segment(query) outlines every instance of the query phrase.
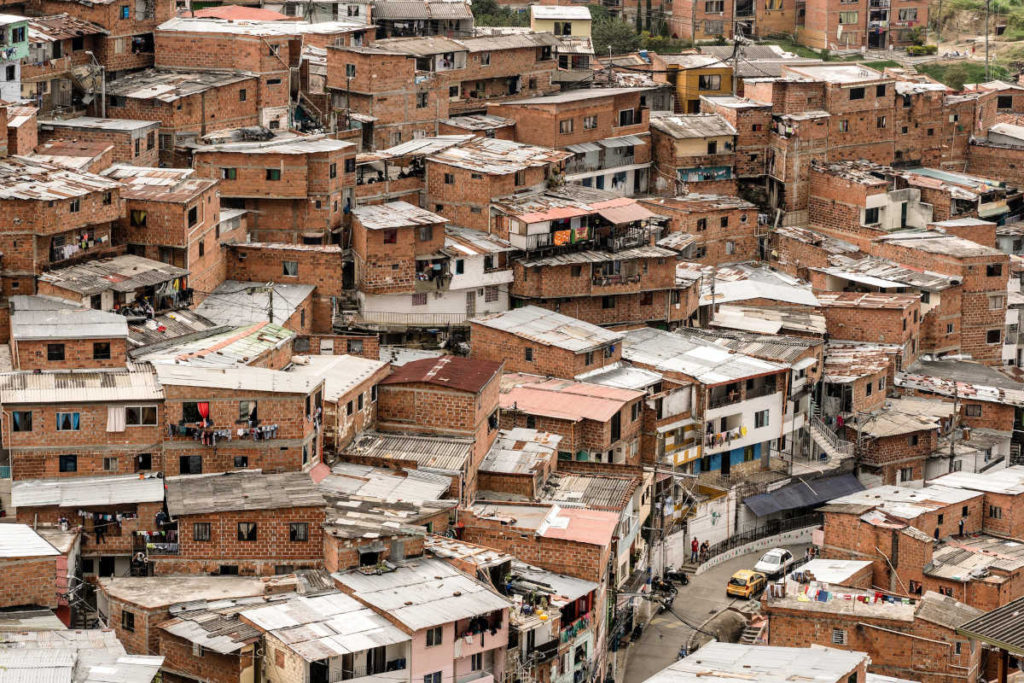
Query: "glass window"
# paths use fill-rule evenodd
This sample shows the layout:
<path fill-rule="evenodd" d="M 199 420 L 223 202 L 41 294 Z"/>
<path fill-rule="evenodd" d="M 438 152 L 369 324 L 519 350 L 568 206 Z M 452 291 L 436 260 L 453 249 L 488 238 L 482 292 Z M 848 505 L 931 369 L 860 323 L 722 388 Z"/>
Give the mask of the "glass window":
<path fill-rule="evenodd" d="M 239 522 L 237 526 L 237 540 L 245 542 L 253 542 L 257 540 L 257 524 L 252 522 Z"/>
<path fill-rule="evenodd" d="M 59 455 L 59 471 L 61 472 L 68 473 L 77 472 L 77 455 L 71 454 L 67 455 Z"/>
<path fill-rule="evenodd" d="M 157 406 L 126 406 L 126 417 L 125 424 L 128 426 L 155 426 L 157 423 Z"/>
<path fill-rule="evenodd" d="M 93 345 L 93 360 L 109 360 L 111 356 L 110 346 L 109 342 L 95 342 Z"/>
<path fill-rule="evenodd" d="M 211 524 L 207 522 L 203 523 L 193 523 L 193 540 L 199 542 L 209 542 L 211 539 Z"/>
<path fill-rule="evenodd" d="M 80 426 L 80 414 L 77 412 L 56 412 L 56 427 L 58 431 L 78 431 Z"/>
<path fill-rule="evenodd" d="M 290 523 L 289 532 L 289 538 L 291 542 L 303 542 L 308 541 L 308 523 L 302 522 Z"/>
<path fill-rule="evenodd" d="M 443 626 L 438 626 L 433 628 L 428 629 L 426 635 L 426 647 L 432 647 L 441 645 L 443 641 Z"/>
<path fill-rule="evenodd" d="M 14 411 L 11 413 L 12 417 L 12 431 L 17 432 L 32 432 L 32 411 Z"/>
<path fill-rule="evenodd" d="M 65 361 L 65 344 L 56 343 L 54 344 L 47 344 L 47 357 L 48 361 Z"/>

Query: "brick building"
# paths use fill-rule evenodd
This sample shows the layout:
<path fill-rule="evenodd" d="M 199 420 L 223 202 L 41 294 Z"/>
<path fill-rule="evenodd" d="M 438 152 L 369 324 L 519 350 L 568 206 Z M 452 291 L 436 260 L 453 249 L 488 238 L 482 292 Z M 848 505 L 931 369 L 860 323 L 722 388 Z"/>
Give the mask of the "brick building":
<path fill-rule="evenodd" d="M 61 594 L 66 595 L 68 589 L 66 567 L 62 575 L 58 570 L 60 551 L 27 524 L 5 524 L 0 527 L 0 536 L 3 540 L 4 551 L 0 556 L 0 571 L 4 572 L 5 579 L 0 594 L 0 606 L 7 608 L 32 605 L 56 608 Z"/>
<path fill-rule="evenodd" d="M 155 363 L 154 367 L 165 396 L 165 421 L 159 428 L 164 434 L 164 473 L 168 476 L 225 472 L 257 468 L 265 473 L 307 471 L 320 461 L 322 450 L 322 412 L 323 380 L 265 368 L 247 367 L 222 368 Z"/>
<path fill-rule="evenodd" d="M 797 33 L 800 44 L 819 49 L 883 49 L 912 44 L 916 32 L 929 25 L 929 4 L 925 2 L 901 3 L 897 8 L 881 3 L 871 4 L 863 2 L 840 2 L 836 0 L 810 0 L 806 6 L 803 22 Z"/>
<path fill-rule="evenodd" d="M 248 231 L 254 241 L 318 244 L 336 243 L 340 241 L 337 233 L 343 224 L 343 218 L 352 207 L 356 148 L 352 143 L 320 136 L 300 137 L 282 136 L 264 142 L 232 142 L 197 146 L 192 151 L 193 165 L 198 176 L 221 180 L 220 187 L 222 206 L 249 210 Z"/>
<path fill-rule="evenodd" d="M 67 528 L 81 532 L 80 551 L 81 575 L 87 579 L 93 577 L 125 576 L 130 569 L 130 559 L 135 550 L 134 542 L 137 532 L 155 529 L 157 513 L 163 509 L 164 488 L 162 479 L 153 475 L 130 475 L 23 480 L 14 482 L 11 491 L 11 499 L 18 521 L 41 527 Z"/>
<path fill-rule="evenodd" d="M 618 363 L 621 359 L 621 334 L 554 312 L 534 306 L 524 306 L 507 312 L 473 319 L 471 323 L 471 357 L 499 362 L 504 361 L 506 371 L 570 378 Z"/>
<path fill-rule="evenodd" d="M 502 362 L 445 356 L 438 359 L 426 359 L 405 364 L 380 383 L 378 391 L 378 430 L 386 432 L 453 436 L 472 440 L 472 449 L 459 499 L 465 501 L 472 500 L 476 489 L 476 470 L 497 436 L 499 424 L 499 393 Z"/>
<path fill-rule="evenodd" d="M 767 151 L 772 127 L 772 104 L 728 95 L 722 96 L 702 95 L 700 99 L 700 107 L 703 112 L 717 114 L 736 130 L 734 150 L 735 154 L 735 175 L 739 183 L 747 179 L 755 180 L 763 177 L 766 172 Z"/>
<path fill-rule="evenodd" d="M 195 177 L 191 169 L 163 169 L 119 164 L 103 172 L 104 176 L 125 184 L 120 193 L 125 202 L 125 214 L 120 218 L 119 228 L 127 244 L 128 253 L 173 265 L 188 271 L 190 287 L 198 293 L 197 302 L 224 280 L 226 275 L 223 252 L 219 245 L 220 239 L 241 238 L 239 234 L 221 235 L 219 181 Z"/>
<path fill-rule="evenodd" d="M 358 46 L 373 38 L 368 25 L 364 22 L 346 20 L 311 23 L 300 21 L 271 21 L 201 17 L 176 17 L 159 25 L 155 33 L 156 53 L 155 65 L 160 68 L 183 69 L 213 72 L 227 70 L 258 74 L 259 78 L 255 91 L 248 93 L 257 103 L 259 114 L 258 125 L 273 130 L 285 130 L 291 127 L 290 110 L 294 93 L 289 92 L 291 70 L 298 70 L 304 47 L 324 48 L 329 44 L 341 46 Z M 229 123 L 219 128 L 230 128 L 240 124 Z"/>
<path fill-rule="evenodd" d="M 570 152 L 487 138 L 476 138 L 468 142 L 447 149 L 426 158 L 424 205 L 457 225 L 487 232 L 490 218 L 488 209 L 492 198 L 509 195 L 519 192 L 541 190 L 564 173 L 564 160 L 572 156 Z"/>
<path fill-rule="evenodd" d="M 115 162 L 153 167 L 159 163 L 158 134 L 161 124 L 160 120 L 146 120 L 85 117 L 77 117 L 69 119 L 39 119 L 39 142 L 48 142 L 57 140 L 108 143 L 114 145 L 113 159 Z"/>
<path fill-rule="evenodd" d="M 66 261 L 75 264 L 49 270 L 39 276 L 36 283 L 37 291 L 43 295 L 62 298 L 74 303 L 100 310 L 116 311 L 125 306 L 145 307 L 146 303 L 157 312 L 179 309 L 191 303 L 193 293 L 188 282 L 188 271 L 173 265 L 130 254 L 125 254 L 104 258 L 87 259 L 86 256 L 98 256 L 99 248 L 110 243 L 107 239 L 90 248 L 90 242 L 83 242 L 85 254 L 79 256 L 81 251 L 74 251 L 75 244 L 65 246 L 64 255 L 71 255 Z M 120 252 L 124 247 L 115 247 Z"/>
<path fill-rule="evenodd" d="M 850 292 L 821 292 L 816 295 L 821 305 L 826 320 L 829 338 L 839 341 L 855 341 L 896 345 L 902 348 L 901 364 L 908 367 L 916 358 L 919 352 L 921 317 L 920 296 L 912 294 L 881 294 Z"/>
<path fill-rule="evenodd" d="M 0 233 L 0 244 L 4 253 L 3 264 L 3 294 L 34 293 L 36 275 L 51 268 L 66 265 L 87 256 L 109 255 L 114 252 L 112 227 L 124 212 L 119 183 L 93 174 L 72 171 L 58 166 L 16 157 L 0 159 L 0 209 L 9 220 Z"/>
<path fill-rule="evenodd" d="M 882 485 L 919 485 L 929 478 L 934 469 L 945 470 L 949 468 L 948 455 L 938 451 L 939 438 L 948 434 L 953 422 L 953 406 L 941 401 L 903 398 L 897 399 L 887 399 L 881 408 L 859 420 L 857 424 L 857 436 L 853 437 L 852 428 L 847 431 L 848 437 L 858 443 L 858 469 L 861 480 Z M 929 460 L 936 460 L 935 467 L 929 467 Z"/>
<path fill-rule="evenodd" d="M 670 197 L 641 200 L 641 204 L 657 214 L 669 218 L 666 224 L 669 234 L 678 233 L 694 236 L 689 260 L 718 265 L 726 263 L 756 260 L 759 254 L 758 233 L 758 213 L 755 205 L 736 196 L 713 194 L 698 194 L 691 193 Z"/>
<path fill-rule="evenodd" d="M 796 676 L 812 675 L 824 683 L 860 683 L 868 681 L 867 674 L 868 655 L 861 652 L 849 652 L 838 649 L 813 645 L 809 647 L 787 647 L 737 643 L 711 642 L 701 648 L 706 654 L 694 653 L 668 666 L 650 679 L 652 683 L 668 683 L 684 681 L 688 683 L 700 681 L 710 670 L 715 676 L 727 677 L 734 675 L 750 676 L 753 671 L 765 681 L 783 681 Z M 710 657 L 714 663 L 712 669 L 708 664 Z"/>
<path fill-rule="evenodd" d="M 784 598 L 765 598 L 764 611 L 768 618 L 768 643 L 773 646 L 814 645 L 848 648 L 856 652 L 866 652 L 870 658 L 868 672 L 886 676 L 908 677 L 927 683 L 950 683 L 977 679 L 982 667 L 982 648 L 976 643 L 957 635 L 956 628 L 983 613 L 979 610 L 932 591 L 909 603 L 879 598 L 876 592 L 851 589 L 825 591 L 831 599 L 799 600 L 801 585 L 789 581 Z"/>
<path fill-rule="evenodd" d="M 13 480 L 113 476 L 162 470 L 162 413 L 163 391 L 152 372 L 111 369 L 83 374 L 66 371 L 7 373 L 0 377 L 0 402 L 9 422 L 3 432 L 3 446 L 9 453 Z"/>
<path fill-rule="evenodd" d="M 35 103 L 41 114 L 48 115 L 55 110 L 71 106 L 73 102 L 72 68 L 92 63 L 88 53 L 97 53 L 108 31 L 99 25 L 65 12 L 57 15 L 33 17 L 29 21 L 29 55 L 21 70 L 21 97 Z"/>
<path fill-rule="evenodd" d="M 115 313 L 99 311 L 79 306 L 64 300 L 50 297 L 17 295 L 10 298 L 10 341 L 11 363 L 14 370 L 48 370 L 86 368 L 124 368 L 127 361 L 128 325 L 124 317 Z"/>
<path fill-rule="evenodd" d="M 512 373 L 503 376 L 500 400 L 502 428 L 507 429 L 523 427 L 545 431 L 561 436 L 558 455 L 560 460 L 636 466 L 641 462 L 640 449 L 644 392 L 568 380 L 552 379 L 537 375 Z"/>
<path fill-rule="evenodd" d="M 161 122 L 158 145 L 160 162 L 167 165 L 174 164 L 174 147 L 221 129 L 259 125 L 259 103 L 255 96 L 259 83 L 257 75 L 244 72 L 234 73 L 148 69 L 126 75 L 107 86 L 106 114 L 112 117 Z M 94 114 L 99 113 L 99 108 L 93 104 Z"/>
<path fill-rule="evenodd" d="M 56 140 L 38 145 L 29 157 L 46 163 L 61 165 L 76 170 L 98 174 L 112 165 L 113 161 L 114 145 L 102 142 L 80 142 Z"/>
<path fill-rule="evenodd" d="M 857 413 L 873 411 L 884 404 L 888 387 L 891 383 L 896 363 L 902 354 L 902 349 L 878 345 L 829 343 L 825 349 L 820 402 L 822 414 L 828 418 L 835 418 L 841 414 L 845 422 Z"/>
<path fill-rule="evenodd" d="M 646 193 L 649 185 L 649 174 L 652 151 L 649 130 L 650 112 L 647 97 L 651 88 L 592 88 L 488 105 L 487 113 L 516 121 L 516 139 L 520 142 L 570 151 L 576 153 L 566 166 L 566 181 L 627 196 Z"/>
<path fill-rule="evenodd" d="M 266 474 L 256 471 L 170 477 L 166 479 L 167 512 L 176 522 L 177 544 L 150 544 L 139 538 L 139 548 L 145 547 L 154 574 L 203 573 L 266 575 L 290 573 L 297 568 L 317 567 L 322 564 L 324 549 L 323 527 L 326 501 L 305 472 Z"/>
<path fill-rule="evenodd" d="M 692 193 L 703 194 L 733 194 L 735 190 L 736 129 L 723 117 L 717 114 L 693 114 L 657 116 L 651 120 L 651 132 L 654 190 L 658 195 L 674 196 Z"/>

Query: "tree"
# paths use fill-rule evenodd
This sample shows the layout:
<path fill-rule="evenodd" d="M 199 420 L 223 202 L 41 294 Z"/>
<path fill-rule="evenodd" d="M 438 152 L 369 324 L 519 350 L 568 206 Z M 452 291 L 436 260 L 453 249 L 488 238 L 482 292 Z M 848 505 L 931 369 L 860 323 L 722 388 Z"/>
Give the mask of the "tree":
<path fill-rule="evenodd" d="M 970 78 L 970 74 L 966 66 L 962 63 L 956 63 L 951 65 L 946 69 L 942 79 L 946 85 L 956 91 L 962 90 L 965 84 Z"/>
<path fill-rule="evenodd" d="M 595 53 L 599 56 L 609 54 L 609 47 L 611 54 L 626 54 L 636 51 L 639 45 L 639 37 L 632 26 L 625 22 L 613 19 L 597 22 L 592 26 L 592 40 Z"/>

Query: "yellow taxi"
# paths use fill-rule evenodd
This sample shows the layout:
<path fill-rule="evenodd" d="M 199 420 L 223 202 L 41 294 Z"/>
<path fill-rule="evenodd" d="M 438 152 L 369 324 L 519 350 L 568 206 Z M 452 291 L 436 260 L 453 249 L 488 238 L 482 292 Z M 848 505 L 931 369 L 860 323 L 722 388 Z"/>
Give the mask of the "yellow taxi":
<path fill-rule="evenodd" d="M 736 597 L 749 599 L 759 594 L 766 587 L 767 581 L 765 574 L 745 569 L 740 570 L 733 574 L 728 583 L 726 593 L 728 597 Z"/>

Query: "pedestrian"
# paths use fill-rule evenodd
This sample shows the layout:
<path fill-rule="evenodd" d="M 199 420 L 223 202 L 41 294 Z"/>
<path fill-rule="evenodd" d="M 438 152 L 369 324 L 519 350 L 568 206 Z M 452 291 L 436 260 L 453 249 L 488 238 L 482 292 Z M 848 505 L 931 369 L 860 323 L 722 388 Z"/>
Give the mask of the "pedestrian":
<path fill-rule="evenodd" d="M 965 520 L 966 519 L 962 518 L 959 521 L 959 531 L 958 535 L 962 537 L 963 535 L 964 537 L 965 524 Z"/>
<path fill-rule="evenodd" d="M 691 542 L 691 563 L 696 563 L 698 559 L 698 555 L 699 543 L 697 538 L 693 538 Z"/>
<path fill-rule="evenodd" d="M 810 553 L 810 546 L 808 546 L 805 550 L 805 557 L 804 559 L 805 563 L 810 561 L 811 558 Z"/>

